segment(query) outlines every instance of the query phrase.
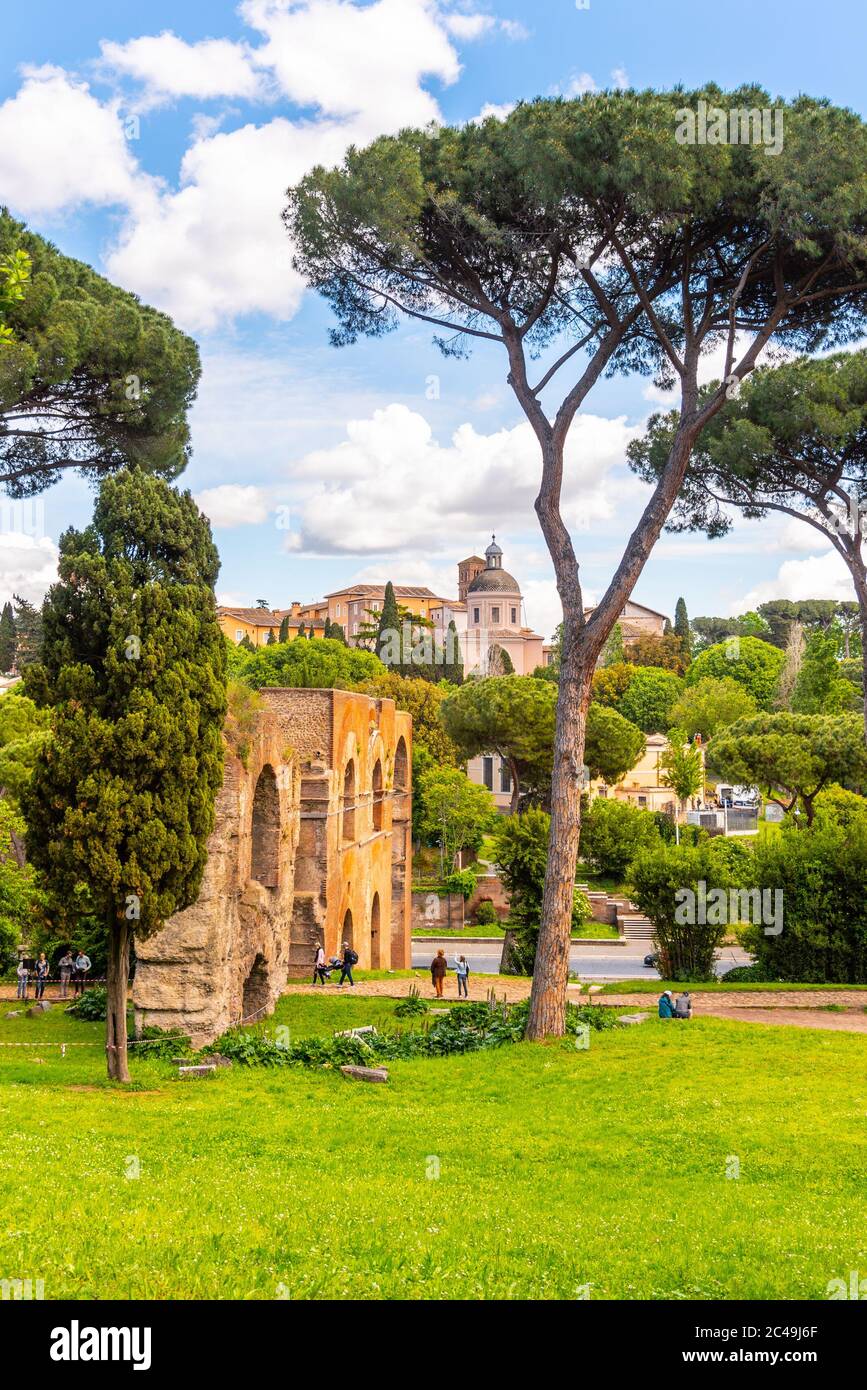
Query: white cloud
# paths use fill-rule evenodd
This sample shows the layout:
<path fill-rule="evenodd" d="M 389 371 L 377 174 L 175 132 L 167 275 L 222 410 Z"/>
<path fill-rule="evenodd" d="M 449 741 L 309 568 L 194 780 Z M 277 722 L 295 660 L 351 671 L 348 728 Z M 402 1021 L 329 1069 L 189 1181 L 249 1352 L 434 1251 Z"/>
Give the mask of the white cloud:
<path fill-rule="evenodd" d="M 471 119 L 471 124 L 479 124 L 488 118 L 493 117 L 499 120 L 505 120 L 506 118 L 515 107 L 515 103 L 504 103 L 500 104 L 490 103 L 486 103 L 482 108 L 478 115 Z"/>
<path fill-rule="evenodd" d="M 522 41 L 530 38 L 530 31 L 519 21 L 504 19 L 500 21 L 500 29 L 509 40 L 516 41 Z"/>
<path fill-rule="evenodd" d="M 775 578 L 759 583 L 729 608 L 733 614 L 755 609 L 760 603 L 775 599 L 798 600 L 812 598 L 852 601 L 855 597 L 852 580 L 842 560 L 834 550 L 812 555 L 802 560 L 787 560 L 781 566 Z"/>
<path fill-rule="evenodd" d="M 137 206 L 155 192 L 157 183 L 141 173 L 127 143 L 117 101 L 102 105 L 86 86 L 56 67 L 27 68 L 24 81 L 15 96 L 0 104 L 0 188 L 3 202 L 25 218 L 55 212 L 70 206 L 88 204 Z"/>
<path fill-rule="evenodd" d="M 478 547 L 479 527 L 527 529 L 540 476 L 539 446 L 528 423 L 484 435 L 466 422 L 455 431 L 448 446 L 438 444 L 425 417 L 400 404 L 392 404 L 367 418 L 348 421 L 346 439 L 333 447 L 312 451 L 290 468 L 298 492 L 293 509 L 299 523 L 288 543 L 290 549 L 318 554 L 414 554 L 429 557 L 439 552 Z M 623 460 L 626 445 L 636 432 L 621 418 L 611 420 L 583 413 L 576 418 L 567 443 L 563 506 L 566 523 L 579 531 L 614 514 L 616 507 L 607 474 Z"/>
<path fill-rule="evenodd" d="M 491 15 L 477 14 L 464 15 L 458 14 L 449 15 L 445 19 L 445 25 L 449 32 L 458 40 L 471 41 L 491 32 L 495 27 L 496 21 Z"/>
<path fill-rule="evenodd" d="M 595 92 L 597 88 L 596 83 L 592 75 L 586 72 L 582 72 L 573 76 L 566 85 L 563 95 L 569 98 L 576 97 L 589 93 Z"/>
<path fill-rule="evenodd" d="M 48 537 L 35 537 L 21 533 L 4 533 L 0 539 L 0 603 L 9 602 L 16 593 L 34 603 L 40 603 L 49 586 L 56 581 L 58 553 L 57 545 Z"/>
<path fill-rule="evenodd" d="M 165 31 L 156 36 L 143 36 L 124 43 L 105 41 L 101 43 L 100 69 L 110 74 L 129 78 L 143 85 L 144 93 L 137 105 L 141 110 L 180 97 L 210 98 L 223 97 L 251 99 L 261 94 L 262 76 L 254 67 L 251 51 L 246 45 L 223 39 L 208 39 L 190 44 L 169 31 Z"/>
<path fill-rule="evenodd" d="M 197 505 L 216 527 L 233 527 L 259 524 L 265 521 L 268 515 L 268 502 L 261 488 L 253 486 L 226 484 L 204 490 L 193 497 Z"/>
<path fill-rule="evenodd" d="M 610 73 L 612 84 L 616 89 L 623 90 L 628 89 L 630 84 L 628 75 L 624 67 L 620 66 L 614 68 Z"/>

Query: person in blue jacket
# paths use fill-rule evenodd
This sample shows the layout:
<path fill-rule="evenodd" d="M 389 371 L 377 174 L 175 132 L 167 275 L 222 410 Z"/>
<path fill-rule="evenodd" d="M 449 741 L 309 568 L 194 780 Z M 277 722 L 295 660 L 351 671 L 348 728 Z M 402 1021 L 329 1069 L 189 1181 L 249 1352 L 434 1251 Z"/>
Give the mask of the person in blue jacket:
<path fill-rule="evenodd" d="M 661 994 L 658 1003 L 658 1013 L 660 1018 L 667 1018 L 669 1019 L 674 1017 L 674 1010 L 673 997 L 671 991 L 666 991 Z"/>

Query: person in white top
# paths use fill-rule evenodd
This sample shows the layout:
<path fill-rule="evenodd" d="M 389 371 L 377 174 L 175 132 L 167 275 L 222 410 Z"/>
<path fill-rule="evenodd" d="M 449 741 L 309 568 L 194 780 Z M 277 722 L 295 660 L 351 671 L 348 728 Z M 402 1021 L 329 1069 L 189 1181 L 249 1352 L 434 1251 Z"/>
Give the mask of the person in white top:
<path fill-rule="evenodd" d="M 323 986 L 326 982 L 326 975 L 325 971 L 326 959 L 323 946 L 320 944 L 317 949 L 314 964 L 313 979 L 312 983 L 315 985 L 318 979 Z"/>

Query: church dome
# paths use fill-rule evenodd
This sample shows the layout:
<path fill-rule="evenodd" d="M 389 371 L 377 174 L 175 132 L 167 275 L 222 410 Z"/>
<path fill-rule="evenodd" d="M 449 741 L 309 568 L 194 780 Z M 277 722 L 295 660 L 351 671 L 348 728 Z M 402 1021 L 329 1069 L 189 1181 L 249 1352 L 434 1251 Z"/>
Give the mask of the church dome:
<path fill-rule="evenodd" d="M 490 567 L 480 572 L 468 587 L 467 593 L 501 592 L 519 595 L 520 591 L 518 581 L 509 573 L 501 568 Z"/>

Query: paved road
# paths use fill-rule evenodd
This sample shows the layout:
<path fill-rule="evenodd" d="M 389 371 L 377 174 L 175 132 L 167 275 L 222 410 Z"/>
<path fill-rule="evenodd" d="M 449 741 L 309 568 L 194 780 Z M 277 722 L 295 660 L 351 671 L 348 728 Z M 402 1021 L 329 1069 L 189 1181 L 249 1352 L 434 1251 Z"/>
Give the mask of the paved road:
<path fill-rule="evenodd" d="M 659 978 L 658 972 L 644 967 L 642 957 L 651 950 L 651 943 L 634 940 L 624 947 L 592 947 L 574 944 L 570 954 L 570 967 L 580 978 L 592 980 L 611 980 L 637 978 Z M 446 951 L 450 965 L 456 952 L 463 950 L 474 972 L 482 974 L 497 974 L 499 969 L 500 955 L 499 943 L 495 946 L 427 938 L 422 941 L 413 940 L 412 967 L 427 967 L 440 946 Z M 725 947 L 717 964 L 717 973 L 721 974 L 736 965 L 748 964 L 751 958 L 739 948 Z"/>

